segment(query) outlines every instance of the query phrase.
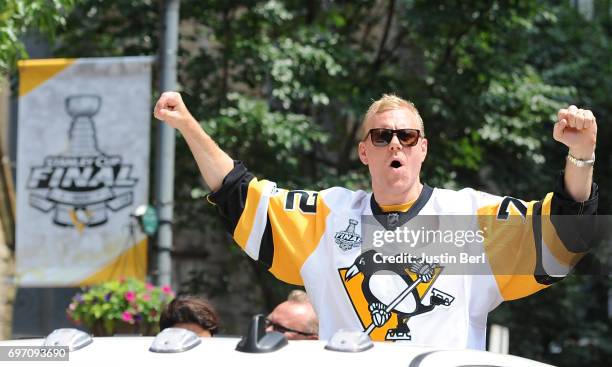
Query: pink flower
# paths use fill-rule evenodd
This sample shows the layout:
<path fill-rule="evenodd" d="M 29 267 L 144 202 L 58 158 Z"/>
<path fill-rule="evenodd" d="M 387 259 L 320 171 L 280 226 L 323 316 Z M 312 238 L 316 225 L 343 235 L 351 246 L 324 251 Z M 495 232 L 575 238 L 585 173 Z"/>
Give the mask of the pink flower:
<path fill-rule="evenodd" d="M 135 292 L 131 291 L 129 291 L 124 294 L 125 299 L 129 302 L 131 302 L 135 301 L 136 297 Z"/>
<path fill-rule="evenodd" d="M 148 282 L 145 285 L 146 290 L 150 291 L 154 289 L 154 285 Z"/>
<path fill-rule="evenodd" d="M 126 311 L 122 313 L 122 320 L 129 323 L 133 323 L 134 321 L 132 314 L 127 311 Z"/>
<path fill-rule="evenodd" d="M 173 293 L 171 287 L 168 285 L 166 285 L 161 287 L 162 292 L 166 294 L 171 294 Z"/>
<path fill-rule="evenodd" d="M 151 295 L 148 293 L 146 293 L 142 295 L 142 300 L 145 301 L 150 301 L 151 299 Z"/>

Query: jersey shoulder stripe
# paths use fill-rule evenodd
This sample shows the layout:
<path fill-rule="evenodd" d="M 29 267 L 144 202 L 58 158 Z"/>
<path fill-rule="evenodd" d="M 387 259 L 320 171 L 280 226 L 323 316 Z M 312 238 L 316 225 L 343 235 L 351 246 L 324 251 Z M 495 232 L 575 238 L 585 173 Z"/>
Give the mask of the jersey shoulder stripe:
<path fill-rule="evenodd" d="M 306 260 L 318 245 L 326 229 L 326 221 L 330 211 L 329 207 L 321 199 L 319 193 L 311 191 L 298 191 L 279 190 L 270 199 L 267 217 L 271 227 L 272 236 L 273 255 L 270 270 L 277 278 L 288 283 L 299 285 L 304 285 L 300 274 L 300 270 Z"/>

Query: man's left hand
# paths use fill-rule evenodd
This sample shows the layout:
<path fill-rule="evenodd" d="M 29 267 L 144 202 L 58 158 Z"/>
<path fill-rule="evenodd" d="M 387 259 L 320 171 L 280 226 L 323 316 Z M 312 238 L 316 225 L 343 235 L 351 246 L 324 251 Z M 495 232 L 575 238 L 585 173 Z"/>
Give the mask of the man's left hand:
<path fill-rule="evenodd" d="M 565 109 L 559 110 L 557 122 L 554 126 L 553 134 L 553 138 L 567 146 L 571 155 L 577 158 L 586 160 L 591 159 L 595 149 L 597 133 L 597 127 L 596 120 L 593 114 L 590 110 L 580 109 L 573 105 Z"/>

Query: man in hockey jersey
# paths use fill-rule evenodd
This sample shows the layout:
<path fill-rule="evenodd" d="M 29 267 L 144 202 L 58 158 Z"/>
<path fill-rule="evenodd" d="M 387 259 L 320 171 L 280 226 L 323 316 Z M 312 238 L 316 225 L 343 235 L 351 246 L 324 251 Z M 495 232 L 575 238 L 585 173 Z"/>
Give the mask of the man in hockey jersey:
<path fill-rule="evenodd" d="M 597 187 L 592 181 L 597 125 L 592 112 L 572 106 L 559 111 L 552 137 L 569 148 L 564 172 L 556 189 L 538 201 L 525 202 L 511 197 L 500 197 L 468 189 L 457 191 L 429 187 L 420 181 L 420 173 L 428 148 L 423 121 L 414 105 L 398 97 L 387 95 L 370 105 L 363 122 L 363 134 L 358 149 L 360 160 L 370 169 L 372 193 L 335 187 L 318 192 L 279 189 L 274 182 L 256 179 L 241 162 L 233 160 L 222 151 L 191 115 L 178 93 L 165 92 L 155 106 L 154 115 L 180 131 L 191 149 L 204 180 L 213 192 L 207 199 L 216 205 L 219 213 L 238 245 L 253 259 L 263 262 L 277 278 L 286 282 L 305 286 L 319 318 L 319 338 L 328 339 L 339 328 L 364 330 L 375 340 L 406 340 L 415 344 L 484 349 L 487 314 L 503 301 L 520 298 L 541 290 L 561 278 L 552 275 L 566 274 L 588 247 L 577 235 L 569 241 L 552 215 L 563 214 L 586 215 L 595 214 L 597 207 Z M 408 263 L 403 270 L 403 274 L 379 275 L 375 270 L 361 271 L 356 262 L 365 250 L 360 220 L 373 214 L 387 230 L 428 215 L 475 215 L 489 222 L 474 224 L 488 229 L 483 246 L 490 272 L 486 274 L 447 275 L 436 263 Z"/>

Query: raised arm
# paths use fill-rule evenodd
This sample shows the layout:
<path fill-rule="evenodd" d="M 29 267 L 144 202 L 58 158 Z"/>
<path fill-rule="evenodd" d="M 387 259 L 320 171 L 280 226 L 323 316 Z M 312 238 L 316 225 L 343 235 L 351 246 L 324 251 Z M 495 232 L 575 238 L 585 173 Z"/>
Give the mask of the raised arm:
<path fill-rule="evenodd" d="M 590 197 L 592 184 L 594 156 L 597 134 L 597 127 L 596 120 L 593 114 L 590 110 L 579 109 L 573 105 L 568 108 L 559 110 L 558 115 L 558 120 L 554 127 L 553 135 L 554 139 L 566 145 L 569 149 L 564 176 L 565 189 L 575 202 L 584 202 Z"/>
<path fill-rule="evenodd" d="M 154 116 L 158 119 L 163 121 L 174 128 L 179 130 L 187 142 L 196 161 L 203 179 L 212 191 L 216 191 L 222 186 L 223 180 L 234 166 L 233 160 L 226 154 L 202 128 L 189 111 L 183 101 L 180 94 L 175 92 L 164 92 L 160 97 L 155 106 L 154 111 Z"/>

